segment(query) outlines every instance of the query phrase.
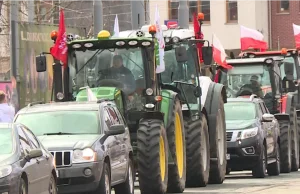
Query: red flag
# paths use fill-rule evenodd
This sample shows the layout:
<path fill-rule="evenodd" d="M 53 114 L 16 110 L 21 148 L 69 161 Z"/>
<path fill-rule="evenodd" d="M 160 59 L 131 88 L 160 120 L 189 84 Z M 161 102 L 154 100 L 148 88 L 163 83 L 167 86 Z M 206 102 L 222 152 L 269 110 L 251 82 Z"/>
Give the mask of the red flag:
<path fill-rule="evenodd" d="M 215 62 L 219 65 L 227 69 L 231 69 L 232 67 L 232 66 L 227 64 L 226 60 L 226 56 L 227 56 L 225 52 L 225 50 L 223 46 L 220 41 L 214 33 L 213 36 L 213 57 Z"/>
<path fill-rule="evenodd" d="M 242 52 L 244 50 L 250 49 L 248 48 L 258 49 L 261 51 L 266 51 L 268 48 L 267 42 L 266 42 L 263 40 L 264 38 L 263 34 L 256 30 L 255 30 L 241 26 L 241 40 L 240 38 L 241 44 L 241 48 Z"/>
<path fill-rule="evenodd" d="M 194 13 L 193 16 L 194 31 L 195 33 L 195 39 L 203 39 L 203 35 L 201 31 L 201 34 L 199 34 L 200 30 L 200 26 L 198 21 L 197 18 L 196 13 Z M 200 61 L 201 64 L 203 62 L 202 57 L 202 45 L 201 43 L 197 43 L 198 54 Z"/>
<path fill-rule="evenodd" d="M 62 9 L 60 11 L 60 19 L 58 35 L 55 43 L 54 47 L 52 47 L 50 51 L 53 57 L 54 57 L 59 60 L 63 62 L 65 69 L 67 66 L 67 40 L 65 27 L 64 20 L 64 13 Z"/>
<path fill-rule="evenodd" d="M 295 41 L 296 48 L 299 49 L 300 47 L 300 26 L 298 25 L 293 24 L 293 28 Z"/>

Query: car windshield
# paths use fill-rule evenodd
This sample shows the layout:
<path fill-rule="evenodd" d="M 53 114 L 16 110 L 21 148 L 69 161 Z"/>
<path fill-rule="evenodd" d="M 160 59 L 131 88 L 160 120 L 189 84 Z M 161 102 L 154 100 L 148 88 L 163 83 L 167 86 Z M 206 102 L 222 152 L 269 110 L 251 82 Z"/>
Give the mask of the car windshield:
<path fill-rule="evenodd" d="M 269 70 L 267 66 L 263 64 L 245 64 L 241 65 L 234 65 L 234 69 L 228 70 L 227 76 L 226 78 L 221 80 L 221 83 L 226 86 L 227 90 L 227 96 L 230 97 L 235 97 L 243 95 L 248 95 L 255 94 L 260 97 L 263 98 L 268 93 L 272 92 L 271 89 L 271 83 Z"/>
<path fill-rule="evenodd" d="M 8 128 L 1 128 L 0 131 L 0 155 L 4 155 L 11 154 L 13 151 L 13 138 L 12 129 Z"/>
<path fill-rule="evenodd" d="M 76 84 L 77 87 L 90 86 L 88 87 L 111 86 L 118 87 L 123 90 L 126 94 L 130 94 L 134 93 L 139 88 L 145 89 L 145 83 L 144 66 L 142 52 L 142 48 L 131 48 L 129 49 L 108 49 L 86 50 L 84 51 L 80 50 L 72 51 L 71 57 L 72 58 L 68 60 L 70 69 L 70 76 Z"/>
<path fill-rule="evenodd" d="M 99 130 L 99 118 L 98 111 L 53 111 L 49 112 L 42 112 L 21 114 L 17 117 L 16 122 L 23 124 L 29 128 L 36 136 L 40 136 L 46 134 L 54 134 L 58 133 L 65 134 L 63 133 L 78 134 L 96 134 L 100 133 Z"/>
<path fill-rule="evenodd" d="M 243 102 L 229 102 L 225 104 L 224 103 L 225 117 L 227 121 L 240 120 L 250 120 L 255 119 L 256 115 L 256 111 L 255 106 L 253 103 Z"/>

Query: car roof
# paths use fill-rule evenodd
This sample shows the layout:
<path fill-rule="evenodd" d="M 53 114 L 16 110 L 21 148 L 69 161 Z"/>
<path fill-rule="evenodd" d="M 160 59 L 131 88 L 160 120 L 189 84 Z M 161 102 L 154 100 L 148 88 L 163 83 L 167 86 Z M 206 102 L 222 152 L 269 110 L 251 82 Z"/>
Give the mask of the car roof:
<path fill-rule="evenodd" d="M 276 61 L 281 61 L 282 59 L 282 57 L 274 56 L 267 56 L 269 57 L 253 58 L 244 58 L 232 59 L 228 59 L 225 61 L 229 64 L 239 64 L 256 63 L 263 63 L 268 59 L 272 59 Z"/>
<path fill-rule="evenodd" d="M 27 113 L 39 112 L 58 111 L 75 111 L 80 110 L 89 111 L 87 110 L 95 111 L 99 110 L 100 105 L 115 105 L 113 101 L 103 101 L 93 102 L 89 101 L 83 102 L 71 101 L 73 102 L 60 102 L 46 103 L 34 104 L 32 105 L 30 104 L 26 107 L 22 109 L 18 112 L 18 114 Z"/>
<path fill-rule="evenodd" d="M 241 102 L 246 103 L 244 102 L 253 103 L 264 103 L 264 101 L 260 98 L 254 97 L 251 99 L 250 97 L 246 96 L 240 96 L 242 97 L 233 98 L 229 98 L 228 97 L 227 102 L 231 103 L 229 102 Z"/>

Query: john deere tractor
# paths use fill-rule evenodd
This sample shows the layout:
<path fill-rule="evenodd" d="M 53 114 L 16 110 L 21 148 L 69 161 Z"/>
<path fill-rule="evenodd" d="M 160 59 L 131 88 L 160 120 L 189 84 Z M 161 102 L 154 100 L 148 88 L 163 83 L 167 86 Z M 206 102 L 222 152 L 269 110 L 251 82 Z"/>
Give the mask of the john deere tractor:
<path fill-rule="evenodd" d="M 167 89 L 162 89 L 161 82 L 161 74 L 156 74 L 155 45 L 157 41 L 154 37 L 156 30 L 153 25 L 150 29 L 151 38 L 136 37 L 134 38 L 111 38 L 109 31 L 101 31 L 96 39 L 87 39 L 75 40 L 68 42 L 68 62 L 66 68 L 62 68 L 61 62 L 55 59 L 54 68 L 53 97 L 55 101 L 86 101 L 90 99 L 90 93 L 81 87 L 88 87 L 98 100 L 112 100 L 116 102 L 126 121 L 130 130 L 131 136 L 131 141 L 134 148 L 134 153 L 130 156 L 135 161 L 141 193 L 147 194 L 181 193 L 185 190 L 186 174 L 186 145 L 184 121 L 182 110 L 182 97 L 177 92 Z M 42 54 L 36 57 L 37 65 L 37 71 L 42 72 L 46 71 L 46 56 Z M 200 136 L 195 139 L 195 158 L 199 155 L 201 150 L 198 146 L 200 140 Z M 196 158 L 195 165 L 200 165 L 200 158 Z M 205 125 L 206 120 L 203 117 L 201 125 Z M 199 128 L 195 134 L 196 135 L 201 132 Z M 120 69 L 116 67 L 124 65 Z M 123 68 L 127 68 L 126 72 Z"/>
<path fill-rule="evenodd" d="M 171 90 L 177 93 L 179 98 L 182 103 L 182 107 L 185 125 L 186 137 L 187 172 L 186 183 L 187 187 L 192 187 L 205 186 L 209 183 L 220 184 L 224 182 L 226 171 L 227 157 L 225 116 L 224 109 L 224 104 L 227 100 L 225 87 L 221 84 L 215 83 L 207 76 L 203 76 L 200 62 L 197 47 L 198 42 L 204 43 L 204 40 L 195 40 L 191 39 L 194 33 L 193 31 L 186 29 L 169 29 L 165 26 L 161 26 L 164 31 L 165 39 L 165 58 L 166 69 L 161 75 L 160 83 L 162 90 Z M 139 30 L 121 31 L 119 35 L 125 38 L 148 37 L 151 35 L 145 30 L 149 26 L 144 26 Z M 210 63 L 212 56 L 204 55 L 205 62 Z M 202 49 L 205 51 L 210 48 L 207 47 Z"/>

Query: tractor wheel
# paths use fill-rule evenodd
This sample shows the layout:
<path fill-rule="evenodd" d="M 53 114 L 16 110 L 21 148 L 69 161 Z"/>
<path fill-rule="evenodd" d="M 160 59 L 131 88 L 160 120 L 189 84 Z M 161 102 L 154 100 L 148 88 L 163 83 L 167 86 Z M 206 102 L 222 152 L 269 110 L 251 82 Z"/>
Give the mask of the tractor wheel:
<path fill-rule="evenodd" d="M 215 105 L 216 106 L 218 106 L 217 109 L 218 110 L 215 115 L 209 116 L 209 131 L 210 139 L 209 137 L 210 145 L 210 158 L 211 156 L 210 163 L 210 168 L 209 183 L 212 184 L 222 184 L 225 178 L 227 162 L 226 157 L 227 150 L 226 133 L 225 115 L 224 108 L 224 103 L 222 98 L 220 94 L 220 96 L 217 104 L 217 101 Z"/>
<path fill-rule="evenodd" d="M 281 173 L 289 173 L 291 170 L 291 146 L 290 129 L 290 125 L 289 121 L 285 120 L 278 120 L 280 128 L 280 165 Z"/>
<path fill-rule="evenodd" d="M 299 152 L 298 128 L 297 119 L 296 110 L 294 106 L 292 104 L 290 115 L 290 120 L 291 136 L 292 154 L 292 160 L 291 171 L 298 171 L 299 167 Z"/>
<path fill-rule="evenodd" d="M 167 190 L 168 176 L 168 146 L 167 137 L 163 122 L 160 120 L 143 119 L 140 121 L 139 128 L 137 134 L 137 160 L 139 181 L 139 185 L 141 193 L 146 194 L 165 194 Z"/>
<path fill-rule="evenodd" d="M 210 165 L 210 154 L 209 135 L 208 130 L 207 119 L 203 113 L 199 119 L 194 121 L 190 120 L 185 122 L 187 153 L 187 174 L 186 187 L 204 187 L 208 184 Z"/>
<path fill-rule="evenodd" d="M 171 153 L 174 163 L 168 165 L 168 176 L 169 174 L 168 182 L 167 193 L 181 193 L 185 190 L 186 174 L 186 147 L 185 134 L 183 117 L 182 113 L 181 106 L 179 99 L 176 99 L 173 107 L 172 116 L 170 119 L 170 124 L 167 129 L 167 133 L 170 155 Z"/>

